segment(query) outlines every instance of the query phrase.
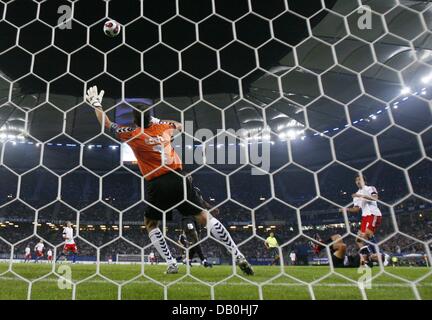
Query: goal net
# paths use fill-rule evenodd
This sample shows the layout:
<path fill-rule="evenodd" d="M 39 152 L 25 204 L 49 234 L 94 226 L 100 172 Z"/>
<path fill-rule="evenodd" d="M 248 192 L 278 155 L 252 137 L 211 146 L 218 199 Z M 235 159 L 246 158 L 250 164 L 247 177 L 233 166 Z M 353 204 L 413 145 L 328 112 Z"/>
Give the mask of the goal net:
<path fill-rule="evenodd" d="M 0 299 L 298 299 L 431 299 L 432 183 L 432 4 L 427 1 L 403 0 L 108 0 L 104 1 L 32 0 L 0 0 L 0 288 Z M 194 225 L 199 243 L 181 237 L 190 224 L 175 210 L 165 210 L 160 228 L 180 269 L 177 275 L 164 275 L 167 265 L 149 239 L 144 220 L 146 209 L 160 210 L 148 201 L 147 186 L 128 141 L 122 141 L 97 121 L 94 108 L 85 101 L 84 95 L 92 85 L 106 92 L 102 102 L 104 114 L 121 127 L 133 126 L 134 110 L 144 111 L 161 120 L 173 120 L 183 124 L 183 131 L 174 135 L 171 143 L 184 163 L 183 181 L 190 176 L 206 203 L 205 209 L 222 223 L 254 269 L 255 276 L 244 276 L 222 241 L 215 238 L 207 228 Z M 119 36 L 109 37 L 102 31 L 107 20 L 116 20 L 121 27 Z M 64 246 L 63 229 L 70 221 L 77 249 Z M 369 199 L 359 197 L 356 177 L 370 186 Z M 382 217 L 362 221 L 362 215 L 371 215 L 375 194 Z M 200 247 L 206 260 L 189 256 Z M 58 280 L 69 278 L 70 289 L 58 285 Z M 69 263 L 56 263 L 65 249 Z M 44 246 L 41 255 L 37 249 L 42 240 Z M 364 226 L 367 234 L 357 238 Z"/>

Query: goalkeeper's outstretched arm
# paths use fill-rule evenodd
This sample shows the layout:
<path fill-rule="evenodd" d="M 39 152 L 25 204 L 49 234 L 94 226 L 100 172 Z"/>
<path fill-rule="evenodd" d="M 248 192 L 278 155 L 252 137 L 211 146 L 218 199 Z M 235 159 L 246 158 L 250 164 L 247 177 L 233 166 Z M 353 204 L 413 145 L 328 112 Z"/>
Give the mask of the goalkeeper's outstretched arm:
<path fill-rule="evenodd" d="M 109 118 L 104 112 L 102 108 L 102 101 L 104 94 L 104 90 L 98 91 L 97 86 L 94 86 L 87 89 L 86 100 L 89 104 L 95 108 L 95 113 L 98 120 L 101 125 L 103 124 L 105 128 L 110 128 L 114 125 Z M 175 130 L 182 131 L 183 127 L 181 123 L 171 120 L 160 120 L 152 117 L 151 122 L 155 123 L 166 124 L 170 124 Z"/>
<path fill-rule="evenodd" d="M 86 100 L 89 104 L 95 108 L 95 113 L 98 120 L 100 124 L 104 124 L 105 128 L 110 128 L 112 123 L 111 122 L 109 118 L 104 112 L 102 108 L 102 101 L 104 93 L 104 90 L 102 90 L 98 93 L 97 85 L 92 87 L 90 87 L 87 91 Z"/>
<path fill-rule="evenodd" d="M 183 128 L 182 124 L 176 121 L 172 120 L 158 120 L 160 124 L 170 124 L 175 127 L 175 130 L 182 131 L 183 129 Z"/>
<path fill-rule="evenodd" d="M 104 112 L 102 108 L 103 107 L 95 107 L 95 113 L 98 120 L 100 124 L 104 124 L 105 128 L 110 128 L 112 123 L 109 118 Z"/>

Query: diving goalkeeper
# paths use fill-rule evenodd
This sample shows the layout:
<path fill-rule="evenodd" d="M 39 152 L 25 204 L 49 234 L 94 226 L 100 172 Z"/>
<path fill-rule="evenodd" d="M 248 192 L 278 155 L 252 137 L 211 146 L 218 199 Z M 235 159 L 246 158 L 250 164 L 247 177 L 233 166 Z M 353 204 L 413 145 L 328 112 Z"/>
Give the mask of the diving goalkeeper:
<path fill-rule="evenodd" d="M 175 132 L 182 130 L 182 125 L 174 121 L 160 121 L 151 117 L 148 112 L 143 114 L 139 111 L 134 110 L 134 127 L 124 127 L 112 122 L 104 113 L 102 107 L 103 89 L 99 93 L 96 85 L 87 90 L 86 101 L 94 107 L 98 121 L 113 132 L 119 140 L 125 142 L 131 147 L 138 162 L 139 169 L 148 182 L 146 198 L 151 205 L 146 209 L 144 222 L 151 241 L 161 256 L 168 264 L 167 274 L 178 273 L 177 261 L 172 255 L 164 236 L 159 227 L 159 222 L 163 216 L 159 210 L 167 211 L 167 218 L 170 219 L 174 207 L 184 216 L 194 216 L 199 224 L 208 228 L 212 236 L 220 242 L 224 244 L 233 256 L 237 264 L 246 275 L 253 275 L 253 269 L 238 248 L 225 227 L 207 211 L 200 209 L 206 207 L 194 191 L 194 187 L 190 179 L 182 179 L 183 168 L 181 160 L 171 144 L 171 139 Z M 187 202 L 184 198 L 184 186 L 186 186 Z"/>

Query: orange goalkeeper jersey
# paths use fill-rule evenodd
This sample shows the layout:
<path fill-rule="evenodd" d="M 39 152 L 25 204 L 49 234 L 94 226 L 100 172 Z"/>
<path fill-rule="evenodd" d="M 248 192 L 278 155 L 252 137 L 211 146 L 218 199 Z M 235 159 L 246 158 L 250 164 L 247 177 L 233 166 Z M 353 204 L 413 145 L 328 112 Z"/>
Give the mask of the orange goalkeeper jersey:
<path fill-rule="evenodd" d="M 180 158 L 174 149 L 171 144 L 171 138 L 175 128 L 173 124 L 167 123 L 153 124 L 143 130 L 138 127 L 122 127 L 112 122 L 111 129 L 121 141 L 126 142 L 131 148 L 137 160 L 139 168 L 145 179 L 149 181 L 155 178 L 170 172 L 170 170 L 182 170 L 182 163 Z"/>

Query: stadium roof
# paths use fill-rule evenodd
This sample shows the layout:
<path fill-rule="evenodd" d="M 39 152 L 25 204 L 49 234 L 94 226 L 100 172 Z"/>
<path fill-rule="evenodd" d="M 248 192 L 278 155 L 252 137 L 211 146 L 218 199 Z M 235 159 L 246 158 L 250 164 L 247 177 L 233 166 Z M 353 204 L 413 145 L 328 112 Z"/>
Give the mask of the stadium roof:
<path fill-rule="evenodd" d="M 157 101 L 161 98 L 158 78 L 173 74 L 163 82 L 164 99 L 182 111 L 197 101 L 199 92 L 196 78 L 203 79 L 202 86 L 205 101 L 222 108 L 235 104 L 225 110 L 226 128 L 257 130 L 263 128 L 264 116 L 274 132 L 289 137 L 301 131 L 305 123 L 304 106 L 309 106 L 310 128 L 332 136 L 332 130 L 343 128 L 347 123 L 343 106 L 361 93 L 357 79 L 360 75 L 366 83 L 379 89 L 376 98 L 397 97 L 402 89 L 396 73 L 387 67 L 400 70 L 412 61 L 412 52 L 409 42 L 394 36 L 380 37 L 380 28 L 375 26 L 374 32 L 347 36 L 343 16 L 357 8 L 357 1 L 325 0 L 326 9 L 322 10 L 321 1 L 289 0 L 290 13 L 278 14 L 283 11 L 276 0 L 272 6 L 263 7 L 253 0 L 253 13 L 247 13 L 247 1 L 216 0 L 216 15 L 208 19 L 210 1 L 202 1 L 199 6 L 182 5 L 179 12 L 186 18 L 178 17 L 172 9 L 173 1 L 146 1 L 143 8 L 144 18 L 131 22 L 138 17 L 139 1 L 115 1 L 110 1 L 109 16 L 127 25 L 125 33 L 126 45 L 121 46 L 121 37 L 110 39 L 101 32 L 105 14 L 104 1 L 85 2 L 77 1 L 74 6 L 74 20 L 71 31 L 54 28 L 54 42 L 57 47 L 46 48 L 51 42 L 51 30 L 48 25 L 55 26 L 58 22 L 57 6 L 47 2 L 41 3 L 40 20 L 26 24 L 25 17 L 15 23 L 22 26 L 19 45 L 35 54 L 34 75 L 22 76 L 29 69 L 30 55 L 17 47 L 0 56 L 0 73 L 3 78 L 16 81 L 12 88 L 12 101 L 24 109 L 31 109 L 44 103 L 46 98 L 64 111 L 70 111 L 67 115 L 67 133 L 88 136 L 98 132 L 93 118 L 88 116 L 90 109 L 83 107 L 70 110 L 82 101 L 83 85 L 76 77 L 88 80 L 89 85 L 96 84 L 106 90 L 105 106 L 110 107 L 118 103 L 122 93 L 121 84 L 117 79 L 125 80 L 125 98 L 149 98 Z M 222 128 L 220 112 L 203 102 L 185 112 L 185 119 L 192 119 L 197 128 Z M 55 109 L 45 106 L 29 115 L 30 129 L 37 136 L 48 135 L 53 126 L 40 126 L 40 119 L 53 124 L 62 117 Z M 13 127 L 22 126 L 24 114 L 17 109 L 5 108 L 0 110 L 0 123 L 13 123 Z M 390 15 L 395 31 L 406 27 L 399 22 L 416 18 L 408 11 L 400 11 Z M 180 114 L 163 103 L 154 108 L 158 117 L 180 119 Z M 418 82 L 424 72 L 414 65 L 405 82 Z M 216 55 L 211 47 L 219 49 L 221 68 L 237 79 L 220 70 L 208 78 L 204 76 L 215 71 Z M 367 42 L 368 37 L 376 37 L 375 51 L 379 53 L 377 65 Z M 382 13 L 389 9 L 389 5 L 384 1 L 373 5 L 374 11 Z M 67 58 L 64 52 L 70 53 L 70 70 L 73 75 L 64 75 Z M 90 25 L 90 46 L 83 46 L 86 38 L 85 25 Z M 102 53 L 107 53 L 108 72 L 97 76 L 103 69 L 104 61 Z M 231 23 L 234 19 L 238 41 L 232 42 Z M 282 76 L 281 82 L 285 99 L 279 100 L 279 84 L 276 76 Z M 0 90 L 5 93 L 9 91 L 8 82 L 0 79 Z M 24 0 L 8 8 L 8 14 L 26 4 Z M 45 96 L 46 85 L 43 80 L 54 80 L 50 85 L 50 97 Z M 186 73 L 174 73 L 178 68 L 178 52 L 181 57 L 181 67 Z M 309 38 L 306 20 L 302 16 L 307 17 L 314 38 Z M 270 42 L 269 23 L 271 17 L 274 36 Z M 195 43 L 194 22 L 197 27 L 200 43 Z M 377 115 L 369 113 L 357 116 L 357 120 Z M 145 73 L 133 76 L 143 63 Z M 321 97 L 320 84 L 327 95 L 331 100 Z M 159 40 L 157 26 L 152 21 L 162 24 Z M 372 101 L 360 101 L 358 105 L 370 105 Z M 340 66 L 333 67 L 336 54 Z M 26 6 L 26 10 L 31 17 L 32 6 Z M 415 29 L 416 23 L 408 23 L 409 27 Z M 355 23 L 349 17 L 348 24 Z M 294 66 L 297 59 L 300 67 Z M 335 44 L 334 53 L 330 47 Z M 156 44 L 160 39 L 164 44 Z M 405 30 L 414 33 L 418 30 Z M 260 69 L 256 69 L 258 60 Z"/>

